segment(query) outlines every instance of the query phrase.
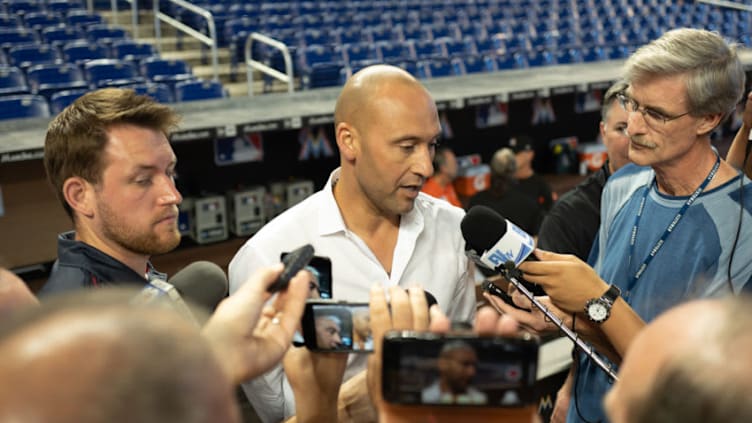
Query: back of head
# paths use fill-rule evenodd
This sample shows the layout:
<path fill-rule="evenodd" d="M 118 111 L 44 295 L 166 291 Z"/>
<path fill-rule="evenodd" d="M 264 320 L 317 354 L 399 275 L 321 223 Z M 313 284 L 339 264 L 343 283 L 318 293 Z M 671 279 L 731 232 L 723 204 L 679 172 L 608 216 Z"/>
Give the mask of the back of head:
<path fill-rule="evenodd" d="M 735 44 L 726 43 L 718 33 L 697 29 L 682 28 L 666 32 L 663 36 L 640 48 L 626 61 L 624 74 L 625 81 L 629 84 L 638 83 L 658 77 L 686 76 L 687 94 L 691 113 L 696 116 L 721 113 L 725 117 L 730 113 L 743 94 L 745 75 Z"/>
<path fill-rule="evenodd" d="M 629 421 L 637 423 L 739 423 L 752 421 L 752 403 L 748 400 L 752 387 L 752 361 L 747 357 L 752 346 L 752 297 L 734 297 L 716 302 L 719 312 L 692 319 L 686 329 L 693 342 L 679 347 L 675 354 L 660 367 L 652 385 L 639 404 L 635 403 L 631 408 Z M 713 323 L 692 325 L 704 318 Z"/>
<path fill-rule="evenodd" d="M 508 188 L 517 169 L 517 164 L 515 152 L 512 149 L 504 147 L 496 151 L 490 163 L 491 171 L 491 191 L 497 195 L 502 195 Z"/>
<path fill-rule="evenodd" d="M 102 154 L 108 140 L 107 130 L 114 125 L 129 124 L 158 131 L 167 135 L 178 123 L 179 117 L 170 107 L 155 102 L 150 96 L 136 94 L 132 89 L 106 88 L 85 94 L 63 110 L 49 125 L 46 136 L 44 151 L 44 163 L 48 179 L 64 208 L 72 219 L 72 210 L 64 199 L 62 192 L 64 182 L 70 177 L 79 176 L 92 183 L 98 183 L 105 165 Z"/>
<path fill-rule="evenodd" d="M 601 108 L 601 122 L 607 122 L 608 114 L 611 109 L 611 107 L 617 100 L 617 95 L 627 89 L 628 85 L 625 81 L 617 81 L 607 90 L 603 97 Z"/>
<path fill-rule="evenodd" d="M 128 302 L 134 292 L 100 290 L 55 298 L 37 309 L 15 319 L 0 329 L 0 380 L 0 421 L 110 422 L 162 422 L 171 421 L 190 422 L 237 421 L 232 388 L 208 345 L 200 336 L 196 328 L 168 309 L 136 306 Z"/>

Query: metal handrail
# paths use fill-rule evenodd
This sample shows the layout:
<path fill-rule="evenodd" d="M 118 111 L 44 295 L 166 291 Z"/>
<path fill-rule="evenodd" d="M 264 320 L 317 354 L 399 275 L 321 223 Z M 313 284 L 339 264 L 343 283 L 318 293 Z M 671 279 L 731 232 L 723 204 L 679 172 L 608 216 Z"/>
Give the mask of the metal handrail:
<path fill-rule="evenodd" d="M 199 15 L 207 20 L 209 35 L 208 37 L 204 34 L 189 26 L 159 11 L 159 0 L 154 0 L 153 7 L 155 24 L 155 35 L 157 46 L 161 53 L 161 21 L 162 21 L 187 34 L 197 39 L 202 43 L 210 47 L 211 49 L 213 73 L 213 81 L 219 81 L 218 68 L 218 54 L 216 28 L 213 16 L 210 11 L 183 0 L 168 0 L 168 1 L 184 8 Z"/>
<path fill-rule="evenodd" d="M 138 40 L 138 9 L 137 0 L 123 0 L 131 4 L 131 21 L 133 38 Z M 110 0 L 111 6 L 112 20 L 114 23 L 118 23 L 118 15 L 117 0 Z M 93 11 L 93 0 L 89 0 L 90 7 L 90 11 Z"/>
<path fill-rule="evenodd" d="M 291 55 L 287 46 L 282 42 L 257 32 L 253 32 L 247 37 L 245 45 L 245 56 L 248 90 L 248 95 L 253 97 L 253 69 L 257 70 L 283 82 L 288 85 L 288 93 L 294 92 L 294 84 Z M 268 45 L 281 51 L 285 64 L 285 74 L 263 63 L 252 58 L 252 46 L 254 40 Z"/>

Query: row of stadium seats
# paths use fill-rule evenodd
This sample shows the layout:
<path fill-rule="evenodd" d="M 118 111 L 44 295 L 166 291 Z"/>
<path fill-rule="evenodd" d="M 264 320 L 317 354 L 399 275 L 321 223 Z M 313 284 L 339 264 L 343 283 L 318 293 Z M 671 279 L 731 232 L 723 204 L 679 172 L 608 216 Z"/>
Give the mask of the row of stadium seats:
<path fill-rule="evenodd" d="M 54 92 L 49 99 L 41 95 L 28 94 L 8 95 L 0 95 L 0 120 L 11 119 L 54 116 L 76 99 L 90 90 L 84 88 Z M 179 82 L 175 85 L 174 93 L 167 84 L 153 83 L 143 83 L 124 85 L 122 87 L 134 89 L 137 93 L 150 95 L 158 101 L 163 103 L 186 102 L 200 100 L 219 99 L 229 97 L 221 83 L 213 81 L 190 80 Z"/>

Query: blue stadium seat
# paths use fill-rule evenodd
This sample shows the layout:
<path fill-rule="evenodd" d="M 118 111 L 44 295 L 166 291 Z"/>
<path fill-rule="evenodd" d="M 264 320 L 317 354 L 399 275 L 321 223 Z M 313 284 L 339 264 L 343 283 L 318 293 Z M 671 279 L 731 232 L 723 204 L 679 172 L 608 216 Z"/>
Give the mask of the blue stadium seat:
<path fill-rule="evenodd" d="M 557 61 L 559 64 L 563 64 L 582 63 L 584 60 L 582 50 L 578 48 L 570 48 L 563 50 L 559 51 L 557 55 Z"/>
<path fill-rule="evenodd" d="M 61 16 L 56 14 L 44 11 L 46 12 L 33 12 L 26 14 L 23 18 L 26 27 L 40 32 L 41 28 L 55 26 L 63 22 Z"/>
<path fill-rule="evenodd" d="M 393 63 L 413 58 L 410 42 L 395 41 L 393 42 L 381 42 L 376 45 L 382 60 L 387 63 Z"/>
<path fill-rule="evenodd" d="M 8 57 L 12 65 L 24 69 L 37 64 L 43 64 L 58 63 L 60 60 L 57 50 L 47 45 L 42 45 L 36 43 L 32 44 L 21 44 L 10 48 L 8 52 Z"/>
<path fill-rule="evenodd" d="M 329 45 L 335 43 L 336 39 L 332 35 L 328 29 L 322 28 L 307 28 L 302 32 L 301 39 L 301 46 L 318 45 Z"/>
<path fill-rule="evenodd" d="M 19 68 L 16 67 L 0 66 L 0 96 L 3 96 L 29 93 L 29 88 L 25 79 L 23 71 Z"/>
<path fill-rule="evenodd" d="M 161 82 L 166 83 L 171 86 L 174 86 L 176 82 L 194 79 L 191 69 L 185 61 L 181 60 L 174 60 L 164 59 L 157 57 L 153 57 L 141 61 L 141 74 L 149 80 L 155 82 Z"/>
<path fill-rule="evenodd" d="M 456 75 L 456 70 L 449 58 L 434 58 L 432 59 L 418 62 L 419 73 L 422 66 L 425 70 L 426 74 L 425 75 L 426 78 L 436 78 Z"/>
<path fill-rule="evenodd" d="M 49 117 L 50 113 L 48 103 L 44 97 L 36 95 L 27 94 L 25 95 L 20 95 L 0 97 L 0 120 L 7 119 L 13 119 L 39 117 Z"/>
<path fill-rule="evenodd" d="M 527 61 L 523 53 L 517 52 L 499 56 L 496 59 L 496 68 L 499 70 L 520 69 L 524 69 L 528 67 Z"/>
<path fill-rule="evenodd" d="M 106 45 L 110 45 L 114 43 L 114 41 L 128 39 L 129 37 L 125 29 L 121 27 L 100 24 L 102 25 L 91 25 L 86 27 L 86 36 L 89 40 L 101 43 Z"/>
<path fill-rule="evenodd" d="M 527 54 L 527 61 L 529 66 L 532 67 L 548 66 L 557 64 L 556 58 L 552 52 L 545 50 L 540 50 L 542 51 L 531 52 Z"/>
<path fill-rule="evenodd" d="M 98 43 L 82 40 L 84 41 L 75 41 L 65 44 L 62 49 L 63 58 L 66 62 L 80 65 L 87 61 L 99 59 L 109 59 L 108 48 Z"/>
<path fill-rule="evenodd" d="M 0 13 L 0 29 L 10 28 L 11 29 L 18 28 L 22 26 L 22 24 L 19 20 L 15 15 L 9 15 L 5 13 Z"/>
<path fill-rule="evenodd" d="M 409 24 L 401 26 L 402 40 L 425 40 L 425 34 L 422 29 L 419 25 Z"/>
<path fill-rule="evenodd" d="M 88 89 L 76 89 L 72 90 L 68 90 L 55 92 L 51 97 L 49 102 L 50 110 L 52 115 L 56 115 L 60 113 L 63 109 L 69 105 L 74 101 L 89 91 Z"/>
<path fill-rule="evenodd" d="M 96 25 L 100 25 L 104 23 L 104 18 L 100 15 L 95 13 L 91 13 L 85 10 L 75 10 L 67 14 L 66 20 L 69 25 L 76 27 L 83 30 L 89 26 Z"/>
<path fill-rule="evenodd" d="M 96 87 L 109 86 L 112 81 L 132 81 L 136 80 L 140 77 L 135 65 L 129 62 L 115 59 L 99 59 L 84 63 L 84 68 L 87 79 L 92 86 Z"/>
<path fill-rule="evenodd" d="M 303 84 L 304 88 L 309 89 L 324 87 L 338 86 L 340 81 L 340 73 L 344 66 L 341 62 L 320 62 L 312 65 L 303 75 Z"/>
<path fill-rule="evenodd" d="M 379 54 L 376 48 L 373 44 L 366 42 L 353 44 L 345 44 L 335 48 L 335 52 L 341 55 L 342 59 L 341 60 L 346 64 L 352 64 L 363 61 L 370 61 L 379 59 Z"/>
<path fill-rule="evenodd" d="M 496 53 L 498 49 L 497 45 L 494 39 L 490 37 L 485 37 L 483 38 L 476 38 L 473 40 L 468 42 L 472 42 L 473 46 L 473 50 L 475 53 L 483 55 L 483 54 Z"/>
<path fill-rule="evenodd" d="M 376 25 L 378 26 L 365 27 L 365 38 L 371 43 L 377 43 L 386 41 L 389 42 L 398 39 L 399 36 L 395 36 L 395 31 L 390 27 L 386 25 Z"/>
<path fill-rule="evenodd" d="M 167 84 L 159 83 L 143 83 L 126 87 L 132 89 L 138 94 L 150 96 L 160 103 L 174 103 L 174 97 L 171 89 Z"/>
<path fill-rule="evenodd" d="M 66 15 L 69 11 L 77 9 L 86 9 L 86 6 L 83 2 L 75 0 L 46 0 L 46 10 L 59 15 Z"/>
<path fill-rule="evenodd" d="M 453 58 L 452 63 L 455 68 L 455 74 L 459 75 L 480 73 L 489 71 L 485 59 L 480 55 L 471 55 L 463 57 Z"/>
<path fill-rule="evenodd" d="M 592 46 L 590 47 L 583 48 L 583 60 L 586 62 L 590 62 L 608 60 L 610 59 L 609 54 L 609 49 L 605 47 L 599 46 Z"/>
<path fill-rule="evenodd" d="M 227 94 L 220 82 L 214 81 L 205 81 L 196 80 L 192 81 L 186 81 L 178 82 L 175 87 L 175 97 L 177 102 L 181 102 L 201 100 L 218 99 L 227 97 Z"/>
<path fill-rule="evenodd" d="M 1 48 L 7 51 L 11 46 L 27 43 L 34 43 L 39 42 L 35 31 L 25 28 L 17 27 L 15 28 L 0 28 L 0 48 Z"/>
<path fill-rule="evenodd" d="M 73 64 L 45 64 L 32 66 L 27 71 L 27 78 L 32 93 L 42 95 L 49 99 L 53 92 L 82 88 L 87 88 L 87 83 L 79 67 Z"/>
<path fill-rule="evenodd" d="M 22 16 L 28 13 L 39 12 L 44 11 L 44 5 L 41 1 L 33 0 L 14 0 L 5 2 L 5 13 Z"/>
<path fill-rule="evenodd" d="M 118 40 L 113 43 L 112 47 L 113 57 L 117 59 L 130 61 L 138 64 L 141 60 L 159 55 L 153 45 L 148 43 L 131 40 Z"/>
<path fill-rule="evenodd" d="M 341 45 L 346 44 L 352 44 L 359 43 L 362 41 L 367 41 L 364 37 L 362 29 L 358 27 L 343 27 L 345 28 L 340 28 L 335 31 L 337 43 Z"/>
<path fill-rule="evenodd" d="M 85 34 L 76 28 L 63 23 L 55 26 L 44 28 L 41 32 L 43 41 L 54 46 L 58 46 L 66 44 L 66 43 L 78 40 L 85 40 L 86 38 Z"/>
<path fill-rule="evenodd" d="M 472 52 L 468 50 L 466 41 L 464 41 L 446 37 L 438 39 L 437 38 L 434 42 L 436 45 L 437 50 L 442 51 L 442 55 L 450 58 L 454 57 L 463 56 Z"/>
<path fill-rule="evenodd" d="M 301 69 L 307 69 L 317 63 L 328 63 L 341 62 L 341 59 L 337 58 L 332 49 L 327 46 L 319 45 L 311 45 L 300 50 L 298 54 L 298 62 Z"/>
<path fill-rule="evenodd" d="M 431 40 L 418 40 L 412 42 L 413 53 L 417 60 L 421 60 L 428 59 L 436 57 L 441 57 L 443 54 L 440 48 Z"/>

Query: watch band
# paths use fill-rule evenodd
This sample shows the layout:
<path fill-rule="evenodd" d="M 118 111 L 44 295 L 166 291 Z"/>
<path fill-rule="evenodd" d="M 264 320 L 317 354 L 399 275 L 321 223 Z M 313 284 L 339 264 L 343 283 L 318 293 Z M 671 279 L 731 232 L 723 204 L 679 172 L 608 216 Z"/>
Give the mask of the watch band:
<path fill-rule="evenodd" d="M 613 305 L 616 300 L 620 295 L 621 294 L 621 290 L 616 285 L 612 284 L 610 284 L 608 290 L 603 294 L 602 298 L 607 301 L 612 305 Z"/>

